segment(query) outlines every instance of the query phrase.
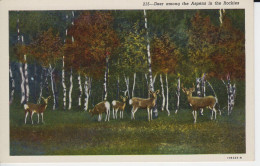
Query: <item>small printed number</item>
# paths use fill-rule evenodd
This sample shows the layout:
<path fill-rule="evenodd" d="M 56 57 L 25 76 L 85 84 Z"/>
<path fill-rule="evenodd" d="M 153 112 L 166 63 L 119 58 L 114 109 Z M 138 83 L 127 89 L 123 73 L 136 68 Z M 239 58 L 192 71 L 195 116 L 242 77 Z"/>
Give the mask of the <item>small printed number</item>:
<path fill-rule="evenodd" d="M 242 159 L 242 157 L 234 156 L 230 156 L 232 157 L 227 157 L 227 159 Z"/>
<path fill-rule="evenodd" d="M 149 2 L 143 2 L 143 6 L 149 6 Z"/>

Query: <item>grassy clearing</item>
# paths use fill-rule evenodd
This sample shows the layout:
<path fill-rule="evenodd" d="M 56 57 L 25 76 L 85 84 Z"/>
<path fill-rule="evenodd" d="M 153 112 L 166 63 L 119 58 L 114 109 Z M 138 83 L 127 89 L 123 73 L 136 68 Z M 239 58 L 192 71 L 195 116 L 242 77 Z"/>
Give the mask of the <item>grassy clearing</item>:
<path fill-rule="evenodd" d="M 235 108 L 232 116 L 228 117 L 227 115 L 217 116 L 217 120 L 210 121 L 210 114 L 209 110 L 204 111 L 204 116 L 198 116 L 198 120 L 197 124 L 193 124 L 193 118 L 190 110 L 180 110 L 176 116 L 172 110 L 172 114 L 169 118 L 166 112 L 159 112 L 159 118 L 149 122 L 147 120 L 147 112 L 144 110 L 138 110 L 135 121 L 130 121 L 130 112 L 124 113 L 124 120 L 115 120 L 111 119 L 110 123 L 104 121 L 104 115 L 101 123 L 97 122 L 97 117 L 91 118 L 89 114 L 85 112 L 73 111 L 55 111 L 47 110 L 44 115 L 45 120 L 45 124 L 37 124 L 37 116 L 34 114 L 34 125 L 30 125 L 29 117 L 25 126 L 24 121 L 24 113 L 22 107 L 12 106 L 10 109 L 10 155 L 118 155 L 122 154 L 126 155 L 139 154 L 212 154 L 245 153 L 245 114 L 244 109 Z"/>

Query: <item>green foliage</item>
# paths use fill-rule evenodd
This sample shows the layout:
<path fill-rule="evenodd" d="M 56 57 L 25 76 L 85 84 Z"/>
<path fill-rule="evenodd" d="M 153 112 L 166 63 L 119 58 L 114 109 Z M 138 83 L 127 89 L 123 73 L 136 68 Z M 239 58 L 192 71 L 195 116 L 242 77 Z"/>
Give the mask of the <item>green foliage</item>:
<path fill-rule="evenodd" d="M 140 30 L 140 23 L 136 21 L 131 29 L 132 30 L 126 30 L 121 33 L 121 43 L 119 48 L 116 53 L 118 54 L 112 59 L 112 63 L 111 68 L 112 66 L 112 71 L 116 73 L 120 73 L 128 76 L 134 74 L 132 73 L 141 72 L 146 72 L 147 70 L 147 62 L 146 47 L 145 34 L 144 30 Z"/>

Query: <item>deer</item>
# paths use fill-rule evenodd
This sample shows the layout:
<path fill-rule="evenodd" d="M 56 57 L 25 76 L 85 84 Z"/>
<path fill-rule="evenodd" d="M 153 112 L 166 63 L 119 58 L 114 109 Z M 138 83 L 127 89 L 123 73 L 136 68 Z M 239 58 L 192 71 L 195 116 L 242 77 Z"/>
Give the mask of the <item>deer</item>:
<path fill-rule="evenodd" d="M 126 104 L 126 100 L 128 99 L 128 96 L 122 97 L 124 96 L 120 96 L 120 97 L 122 100 L 122 102 L 114 100 L 112 102 L 113 114 L 113 118 L 116 119 L 117 119 L 117 115 L 118 109 L 120 114 L 120 119 L 123 119 L 123 115 Z"/>
<path fill-rule="evenodd" d="M 201 109 L 202 108 L 207 108 L 211 109 L 212 113 L 211 118 L 212 121 L 213 119 L 213 111 L 215 114 L 215 118 L 216 120 L 216 116 L 217 110 L 216 112 L 215 106 L 217 102 L 217 99 L 213 96 L 197 97 L 193 97 L 192 94 L 195 90 L 194 84 L 193 83 L 193 88 L 185 89 L 182 84 L 182 91 L 187 95 L 187 99 L 189 103 L 192 108 L 192 114 L 194 118 L 194 124 L 196 123 L 197 119 L 197 111 Z"/>
<path fill-rule="evenodd" d="M 110 117 L 110 103 L 107 101 L 103 101 L 95 105 L 93 109 L 89 109 L 89 112 L 91 115 L 92 118 L 94 115 L 98 115 L 98 121 L 100 122 L 102 119 L 102 113 L 106 113 L 106 116 L 105 121 L 109 121 Z"/>
<path fill-rule="evenodd" d="M 37 113 L 38 117 L 38 125 L 39 123 L 39 116 L 41 113 L 42 119 L 42 123 L 45 123 L 43 118 L 43 114 L 47 107 L 48 103 L 48 100 L 52 97 L 50 96 L 45 99 L 44 97 L 42 97 L 43 101 L 43 103 L 41 104 L 28 103 L 24 104 L 25 118 L 25 125 L 26 123 L 28 114 L 30 113 L 30 116 L 32 124 L 33 124 L 33 114 L 36 113 Z"/>
<path fill-rule="evenodd" d="M 146 109 L 147 109 L 148 117 L 148 121 L 152 120 L 152 110 L 155 106 L 156 104 L 157 94 L 159 94 L 160 90 L 158 90 L 154 92 L 150 90 L 149 91 L 150 97 L 146 99 L 134 97 L 133 98 L 129 100 L 129 104 L 132 105 L 131 116 L 131 120 L 135 119 L 135 114 L 139 108 Z"/>

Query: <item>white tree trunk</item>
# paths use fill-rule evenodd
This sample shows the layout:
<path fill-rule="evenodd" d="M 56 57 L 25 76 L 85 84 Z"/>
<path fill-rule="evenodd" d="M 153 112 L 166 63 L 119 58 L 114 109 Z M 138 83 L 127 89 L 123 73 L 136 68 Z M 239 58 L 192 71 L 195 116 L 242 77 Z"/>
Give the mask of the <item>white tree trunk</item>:
<path fill-rule="evenodd" d="M 55 110 L 57 105 L 56 96 L 54 84 L 53 74 L 54 70 L 54 67 L 53 69 L 50 63 L 49 65 L 49 71 L 51 80 L 51 84 L 53 96 L 53 103 L 54 101 L 53 106 L 53 110 Z"/>
<path fill-rule="evenodd" d="M 20 61 L 19 65 L 19 69 L 21 78 L 21 104 L 24 104 L 25 102 L 25 80 L 23 68 L 23 65 Z"/>
<path fill-rule="evenodd" d="M 71 67 L 70 78 L 70 84 L 69 97 L 69 104 L 68 108 L 70 111 L 72 104 L 72 97 L 73 83 L 73 78 L 72 69 Z"/>
<path fill-rule="evenodd" d="M 166 110 L 168 113 L 168 115 L 169 117 L 170 113 L 168 106 L 169 108 L 169 94 L 168 81 L 168 75 L 166 72 L 166 91 L 167 89 L 166 98 Z"/>
<path fill-rule="evenodd" d="M 64 67 L 65 69 L 64 57 L 63 55 L 63 62 L 62 75 L 62 79 L 63 93 L 63 108 L 65 111 L 66 107 L 66 90 L 67 92 L 65 81 L 65 71 Z M 66 31 L 66 36 L 67 34 L 67 29 Z"/>
<path fill-rule="evenodd" d="M 128 96 L 129 100 L 130 99 L 129 86 L 129 77 L 127 76 L 128 77 L 124 76 L 127 90 Z"/>
<path fill-rule="evenodd" d="M 91 90 L 91 78 L 90 78 L 86 76 L 85 78 L 85 82 L 84 87 L 85 97 L 84 110 L 87 111 L 88 110 L 88 106 Z"/>
<path fill-rule="evenodd" d="M 147 43 L 147 50 L 148 62 L 148 66 L 149 76 L 150 84 L 149 89 L 152 91 L 154 91 L 154 87 L 152 75 L 151 59 L 150 50 L 150 43 L 148 30 L 147 19 L 146 10 L 144 10 L 145 26 L 146 31 Z M 155 103 L 155 107 L 153 108 L 153 112 L 155 117 L 158 117 L 157 105 Z"/>
<path fill-rule="evenodd" d="M 222 26 L 223 22 L 223 14 L 225 13 L 225 9 L 220 9 L 219 12 L 220 17 L 219 15 L 220 26 Z"/>
<path fill-rule="evenodd" d="M 200 85 L 201 81 L 200 78 L 196 78 L 196 88 L 197 96 L 201 97 L 201 89 Z"/>
<path fill-rule="evenodd" d="M 26 102 L 30 101 L 29 100 L 30 89 L 29 88 L 28 73 L 28 66 L 26 60 L 26 55 L 24 55 L 25 64 L 24 67 L 25 81 L 26 95 Z"/>
<path fill-rule="evenodd" d="M 180 99 L 180 78 L 178 78 L 177 89 L 176 93 L 177 97 L 177 105 L 175 113 L 176 115 L 179 109 Z"/>
<path fill-rule="evenodd" d="M 9 67 L 9 72 L 11 83 L 11 91 L 9 104 L 12 104 L 14 97 L 15 83 L 12 72 L 11 68 L 11 64 Z"/>
<path fill-rule="evenodd" d="M 108 92 L 107 92 L 108 78 L 108 71 L 109 65 L 108 67 L 109 63 L 108 65 L 109 61 L 109 57 L 107 55 L 106 60 L 106 68 L 104 76 L 104 100 L 107 100 Z"/>
<path fill-rule="evenodd" d="M 164 111 L 165 105 L 165 99 L 164 88 L 163 83 L 162 74 L 160 74 L 160 78 L 162 93 L 162 106 L 161 111 Z"/>
<path fill-rule="evenodd" d="M 145 72 L 145 77 L 148 89 L 149 89 L 149 82 L 147 74 Z M 148 96 L 146 97 L 149 97 L 149 91 L 147 91 L 148 93 L 147 92 Z"/>
<path fill-rule="evenodd" d="M 132 97 L 134 97 L 135 84 L 136 77 L 136 73 L 134 73 L 134 78 L 132 92 Z"/>
<path fill-rule="evenodd" d="M 78 75 L 78 79 L 79 83 L 78 81 L 79 85 L 79 89 L 80 91 L 78 101 L 78 105 L 81 106 L 82 94 L 82 90 L 81 77 L 82 76 Z"/>

